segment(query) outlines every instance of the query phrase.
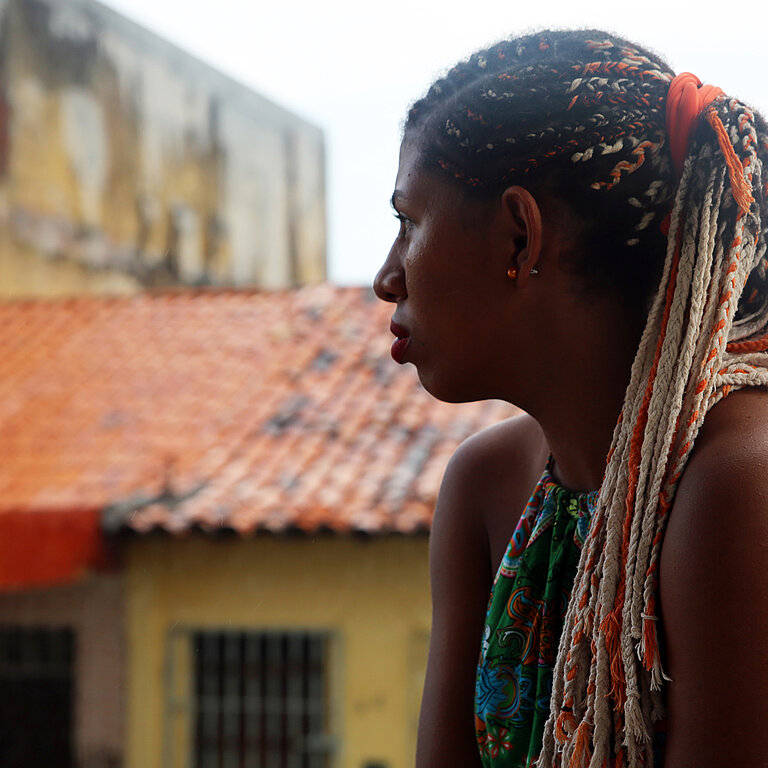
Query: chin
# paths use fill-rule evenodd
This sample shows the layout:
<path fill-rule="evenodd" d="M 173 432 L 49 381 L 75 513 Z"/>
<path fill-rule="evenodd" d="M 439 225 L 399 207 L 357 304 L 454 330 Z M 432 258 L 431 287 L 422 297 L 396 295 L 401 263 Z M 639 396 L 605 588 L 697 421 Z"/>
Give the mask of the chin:
<path fill-rule="evenodd" d="M 493 396 L 480 393 L 476 387 L 468 386 L 466 382 L 450 381 L 429 375 L 421 370 L 417 369 L 419 380 L 423 387 L 430 395 L 439 400 L 448 403 L 461 403 L 472 402 L 489 399 L 493 399 Z"/>

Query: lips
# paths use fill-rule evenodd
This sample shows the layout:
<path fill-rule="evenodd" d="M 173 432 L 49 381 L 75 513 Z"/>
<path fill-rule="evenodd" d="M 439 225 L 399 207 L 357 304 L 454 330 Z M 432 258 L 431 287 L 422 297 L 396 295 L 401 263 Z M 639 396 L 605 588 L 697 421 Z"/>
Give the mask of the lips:
<path fill-rule="evenodd" d="M 397 363 L 402 364 L 405 360 L 405 352 L 410 340 L 410 336 L 408 330 L 393 321 L 390 323 L 390 331 L 396 338 L 393 342 L 391 348 L 391 356 Z"/>

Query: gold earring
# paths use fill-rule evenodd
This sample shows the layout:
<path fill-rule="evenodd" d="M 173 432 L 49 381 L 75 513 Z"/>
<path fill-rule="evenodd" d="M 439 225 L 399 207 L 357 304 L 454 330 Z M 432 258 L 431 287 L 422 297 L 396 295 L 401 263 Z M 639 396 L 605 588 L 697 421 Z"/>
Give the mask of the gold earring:
<path fill-rule="evenodd" d="M 510 267 L 507 272 L 508 277 L 513 280 L 517 279 L 518 275 L 518 269 L 515 267 Z"/>

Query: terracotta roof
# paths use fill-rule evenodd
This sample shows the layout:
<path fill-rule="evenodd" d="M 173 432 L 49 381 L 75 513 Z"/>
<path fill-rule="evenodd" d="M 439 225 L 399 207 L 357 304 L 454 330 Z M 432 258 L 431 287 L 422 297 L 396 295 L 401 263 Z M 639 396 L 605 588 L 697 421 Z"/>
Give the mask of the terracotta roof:
<path fill-rule="evenodd" d="M 459 441 L 481 427 L 515 413 L 512 407 L 498 402 L 452 405 L 436 402 L 421 389 L 412 366 L 399 367 L 389 357 L 391 309 L 374 298 L 369 290 L 324 285 L 288 292 L 191 291 L 126 297 L 12 301 L 0 304 L 0 389 L 0 513 L 98 511 L 105 530 L 185 532 L 190 529 L 250 531 L 317 530 L 412 533 L 427 529 L 444 465 Z"/>

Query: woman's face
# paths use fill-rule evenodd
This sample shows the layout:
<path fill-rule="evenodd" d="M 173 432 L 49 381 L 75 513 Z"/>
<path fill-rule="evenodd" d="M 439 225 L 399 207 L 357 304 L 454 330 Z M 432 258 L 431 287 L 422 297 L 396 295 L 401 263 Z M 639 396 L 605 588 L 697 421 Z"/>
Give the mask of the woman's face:
<path fill-rule="evenodd" d="M 469 200 L 459 186 L 421 167 L 418 149 L 414 142 L 404 140 L 392 203 L 400 223 L 399 231 L 386 260 L 375 279 L 374 287 L 379 298 L 396 304 L 391 328 L 396 338 L 391 350 L 398 363 L 413 362 L 425 388 L 438 399 L 459 402 L 497 396 L 492 380 L 497 376 L 499 337 L 504 333 L 496 323 L 500 321 L 499 308 L 508 295 L 510 281 L 506 274 L 508 257 L 498 240 L 493 205 Z"/>

